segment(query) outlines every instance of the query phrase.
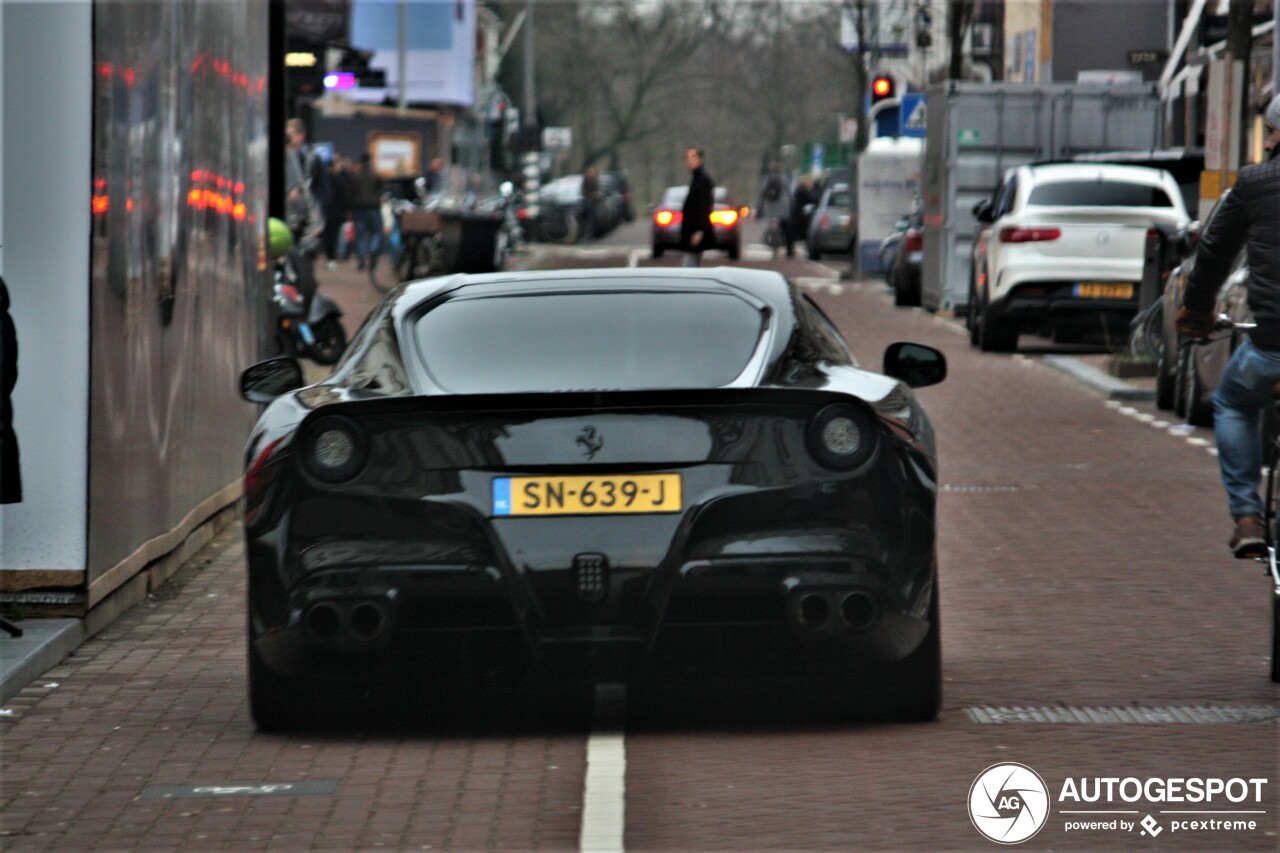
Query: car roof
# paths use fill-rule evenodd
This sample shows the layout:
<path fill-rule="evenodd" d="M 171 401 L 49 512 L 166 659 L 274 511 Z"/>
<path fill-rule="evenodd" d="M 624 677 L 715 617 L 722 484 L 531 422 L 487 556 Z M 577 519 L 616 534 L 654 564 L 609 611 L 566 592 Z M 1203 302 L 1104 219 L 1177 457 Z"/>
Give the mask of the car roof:
<path fill-rule="evenodd" d="M 1094 163 L 1053 163 L 1024 166 L 1034 182 L 1046 182 L 1060 180 L 1096 180 L 1121 181 L 1162 186 L 1167 186 L 1173 179 L 1166 170 L 1151 167 Z"/>
<path fill-rule="evenodd" d="M 675 195 L 686 196 L 688 189 L 688 185 L 677 185 L 668 187 L 663 192 L 663 199 Z M 713 198 L 720 201 L 726 201 L 729 197 L 729 193 L 727 187 L 720 185 L 716 185 L 713 191 Z"/>
<path fill-rule="evenodd" d="M 643 290 L 677 290 L 683 287 L 700 288 L 718 285 L 726 290 L 740 290 L 768 304 L 777 311 L 791 312 L 791 285 L 782 274 L 774 271 L 739 267 L 722 266 L 687 268 L 606 268 L 505 272 L 482 274 L 458 274 L 424 279 L 408 283 L 389 297 L 396 322 L 425 302 L 445 294 L 471 291 L 478 295 L 483 292 L 504 293 L 517 286 L 523 294 L 558 291 L 579 282 L 591 289 L 628 291 Z"/>

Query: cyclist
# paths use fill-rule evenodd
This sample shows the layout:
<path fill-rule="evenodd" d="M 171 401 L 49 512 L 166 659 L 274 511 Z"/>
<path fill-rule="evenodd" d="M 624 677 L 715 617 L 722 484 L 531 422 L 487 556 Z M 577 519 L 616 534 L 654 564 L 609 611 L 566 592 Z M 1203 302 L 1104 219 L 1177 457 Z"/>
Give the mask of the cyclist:
<path fill-rule="evenodd" d="M 1280 158 L 1280 96 L 1274 97 L 1263 114 L 1270 132 L 1267 142 L 1269 160 L 1241 168 L 1232 191 L 1199 240 L 1182 307 L 1174 319 L 1179 334 L 1201 340 L 1213 331 L 1216 319 L 1213 310 L 1216 295 L 1242 245 L 1246 248 L 1248 270 L 1248 300 L 1257 325 L 1233 354 L 1214 395 L 1215 432 L 1222 477 L 1235 527 L 1228 546 L 1237 558 L 1260 557 L 1266 553 L 1266 538 L 1262 518 L 1265 508 L 1258 494 L 1262 464 L 1260 414 L 1274 400 L 1274 388 L 1280 380 Z"/>
<path fill-rule="evenodd" d="M 769 171 L 762 180 L 759 201 L 757 209 L 757 218 L 769 222 L 766 240 L 775 253 L 779 245 L 779 238 L 785 240 L 787 257 L 794 257 L 794 235 L 790 227 L 791 204 L 791 196 L 781 172 L 780 163 L 770 163 Z M 768 236 L 771 231 L 772 239 Z"/>

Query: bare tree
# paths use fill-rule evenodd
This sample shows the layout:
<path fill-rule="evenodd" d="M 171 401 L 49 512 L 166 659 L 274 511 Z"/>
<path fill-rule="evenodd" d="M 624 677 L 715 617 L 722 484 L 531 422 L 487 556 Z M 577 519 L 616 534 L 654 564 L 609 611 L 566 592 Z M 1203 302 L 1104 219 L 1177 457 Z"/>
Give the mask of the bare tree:
<path fill-rule="evenodd" d="M 667 126 L 663 116 L 651 109 L 656 102 L 685 83 L 684 69 L 714 29 L 716 0 L 659 0 L 641 3 L 636 0 L 570 0 L 552 5 L 539 22 L 539 79 L 545 81 L 547 111 L 575 129 L 575 146 L 581 153 L 581 163 L 588 166 L 615 152 L 625 144 L 659 132 Z"/>

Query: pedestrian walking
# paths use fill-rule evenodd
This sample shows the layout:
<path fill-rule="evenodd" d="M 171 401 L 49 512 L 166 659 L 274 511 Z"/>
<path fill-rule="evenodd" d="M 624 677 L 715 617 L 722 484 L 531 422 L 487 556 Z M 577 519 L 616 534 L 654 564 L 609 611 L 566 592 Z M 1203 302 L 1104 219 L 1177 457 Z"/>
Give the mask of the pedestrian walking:
<path fill-rule="evenodd" d="M 437 157 L 431 160 L 428 170 L 424 176 L 425 182 L 425 190 L 428 195 L 438 193 L 444 191 L 444 183 L 443 162 L 441 158 Z"/>
<path fill-rule="evenodd" d="M 319 250 L 325 226 L 323 211 L 313 188 L 313 178 L 322 167 L 315 154 L 306 143 L 307 138 L 305 125 L 301 119 L 291 117 L 286 124 L 285 169 L 286 211 L 285 221 L 293 231 L 303 253 L 313 253 Z"/>
<path fill-rule="evenodd" d="M 683 265 L 687 267 L 700 266 L 702 252 L 714 244 L 714 230 L 711 220 L 714 204 L 715 183 L 704 167 L 705 153 L 701 147 L 691 147 L 686 150 L 685 163 L 691 174 L 689 189 L 682 208 L 681 235 L 681 246 L 685 254 Z"/>
<path fill-rule="evenodd" d="M 1264 505 L 1258 494 L 1263 460 L 1260 420 L 1263 410 L 1273 402 L 1275 385 L 1280 381 L 1280 158 L 1280 96 L 1275 96 L 1265 110 L 1264 119 L 1269 128 L 1269 160 L 1240 169 L 1235 184 L 1197 242 L 1194 261 L 1188 280 L 1183 305 L 1174 317 L 1178 333 L 1194 339 L 1203 339 L 1213 332 L 1216 320 L 1213 310 L 1216 296 L 1242 246 L 1247 250 L 1247 299 L 1257 324 L 1234 351 L 1213 396 L 1215 433 L 1219 462 L 1229 510 L 1235 525 L 1228 547 L 1238 559 L 1266 555 L 1266 537 L 1262 520 Z"/>
<path fill-rule="evenodd" d="M 792 242 L 806 241 L 813 210 L 819 201 L 819 197 L 814 188 L 814 181 L 811 175 L 806 174 L 800 177 L 792 197 L 792 206 L 790 219 L 791 225 Z"/>
<path fill-rule="evenodd" d="M 343 161 L 339 155 L 335 155 L 324 171 L 324 188 L 320 196 L 325 223 L 322 236 L 323 249 L 327 259 L 327 268 L 331 270 L 335 269 L 337 260 L 341 257 L 340 234 L 347 219 L 346 192 L 346 174 L 343 168 Z"/>
<path fill-rule="evenodd" d="M 757 211 L 757 218 L 765 221 L 772 233 L 776 223 L 777 233 L 785 243 L 787 257 L 794 257 L 794 235 L 791 229 L 792 198 L 782 173 L 780 164 L 775 162 L 770 164 L 769 170 L 762 180 Z M 776 253 L 778 245 L 771 246 Z"/>
<path fill-rule="evenodd" d="M 590 166 L 584 170 L 581 187 L 582 201 L 582 224 L 581 235 L 584 242 L 594 238 L 599 227 L 603 196 L 597 170 Z"/>
<path fill-rule="evenodd" d="M 373 171 L 370 154 L 364 153 L 347 182 L 347 203 L 356 227 L 356 244 L 357 266 L 360 270 L 373 265 L 382 249 L 383 235 L 383 226 L 381 206 L 382 179 Z"/>

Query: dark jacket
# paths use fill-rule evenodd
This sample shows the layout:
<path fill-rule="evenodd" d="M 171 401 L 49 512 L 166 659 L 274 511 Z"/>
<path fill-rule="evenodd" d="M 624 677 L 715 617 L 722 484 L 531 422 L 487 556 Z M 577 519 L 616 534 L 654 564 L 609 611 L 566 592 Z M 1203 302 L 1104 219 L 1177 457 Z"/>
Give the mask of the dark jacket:
<path fill-rule="evenodd" d="M 1249 273 L 1248 302 L 1258 326 L 1248 333 L 1256 347 L 1272 350 L 1280 349 L 1280 158 L 1248 166 L 1239 171 L 1237 181 L 1199 239 L 1193 267 L 1189 275 L 1184 304 L 1190 310 L 1212 313 L 1218 290 L 1230 272 L 1231 265 L 1243 245 L 1246 249 Z"/>
<path fill-rule="evenodd" d="M 380 196 L 383 186 L 382 179 L 367 166 L 363 166 L 348 177 L 345 188 L 347 205 L 349 209 L 354 211 L 371 209 L 380 207 L 381 201 Z"/>
<path fill-rule="evenodd" d="M 11 393 L 17 381 L 17 366 L 18 346 L 15 326 L 9 314 L 9 299 L 5 282 L 0 278 L 0 504 L 21 502 L 22 498 L 18 444 L 12 425 Z"/>
<path fill-rule="evenodd" d="M 714 182 L 704 168 L 700 166 L 692 172 L 690 186 L 682 208 L 681 237 L 681 245 L 684 250 L 700 252 L 714 246 L 715 239 L 714 228 L 710 220 L 711 214 L 714 208 Z M 699 231 L 704 234 L 698 247 L 692 247 L 690 243 L 693 234 Z"/>

